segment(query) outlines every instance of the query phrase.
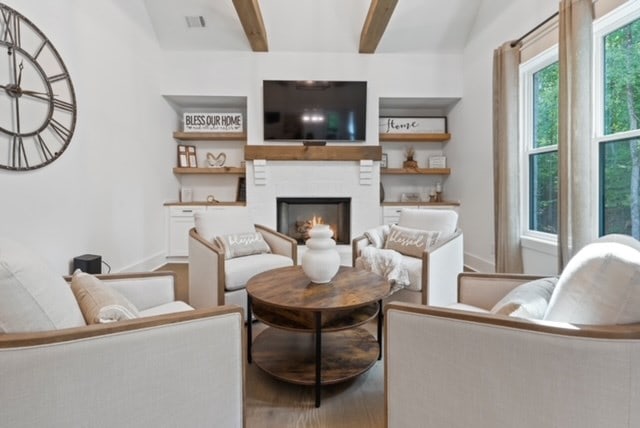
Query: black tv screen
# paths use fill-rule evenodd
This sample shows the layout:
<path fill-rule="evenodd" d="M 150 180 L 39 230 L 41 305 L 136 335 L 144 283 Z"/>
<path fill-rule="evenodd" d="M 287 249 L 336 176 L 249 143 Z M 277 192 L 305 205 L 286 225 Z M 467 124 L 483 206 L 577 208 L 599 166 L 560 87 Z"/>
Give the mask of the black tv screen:
<path fill-rule="evenodd" d="M 364 141 L 366 132 L 366 82 L 352 81 L 263 81 L 264 128 L 264 140 L 269 141 Z"/>

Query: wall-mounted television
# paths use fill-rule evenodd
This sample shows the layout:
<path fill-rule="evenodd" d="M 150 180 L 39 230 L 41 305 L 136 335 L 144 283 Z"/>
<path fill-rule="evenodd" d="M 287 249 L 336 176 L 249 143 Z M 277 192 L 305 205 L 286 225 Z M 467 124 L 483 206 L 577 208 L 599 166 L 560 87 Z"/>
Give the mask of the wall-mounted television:
<path fill-rule="evenodd" d="M 311 142 L 344 141 L 349 142 L 366 141 L 366 97 L 367 87 L 366 82 L 358 81 L 279 81 L 267 80 L 263 82 L 264 141 L 298 141 Z"/>

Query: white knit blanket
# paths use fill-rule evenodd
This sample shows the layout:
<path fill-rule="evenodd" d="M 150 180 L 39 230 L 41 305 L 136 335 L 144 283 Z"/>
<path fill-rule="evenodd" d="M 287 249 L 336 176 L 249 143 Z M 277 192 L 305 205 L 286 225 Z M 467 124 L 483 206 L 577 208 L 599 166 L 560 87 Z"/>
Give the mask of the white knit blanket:
<path fill-rule="evenodd" d="M 391 286 L 391 294 L 409 285 L 409 275 L 407 270 L 402 264 L 402 258 L 401 254 L 394 250 L 386 249 L 379 249 L 372 246 L 367 246 L 361 251 L 361 256 L 357 258 L 355 267 L 367 270 L 382 276 L 390 282 Z"/>

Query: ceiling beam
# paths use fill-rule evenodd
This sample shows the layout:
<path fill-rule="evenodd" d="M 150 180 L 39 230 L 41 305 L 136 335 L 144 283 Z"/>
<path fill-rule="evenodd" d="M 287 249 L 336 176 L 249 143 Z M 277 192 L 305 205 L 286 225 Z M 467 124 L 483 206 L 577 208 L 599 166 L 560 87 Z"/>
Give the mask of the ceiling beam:
<path fill-rule="evenodd" d="M 392 15 L 398 0 L 372 0 L 361 34 L 359 50 L 360 53 L 374 53 Z"/>
<path fill-rule="evenodd" d="M 268 45 L 266 32 L 259 5 L 258 0 L 233 0 L 233 3 L 246 35 L 251 47 L 254 52 L 268 52 Z"/>

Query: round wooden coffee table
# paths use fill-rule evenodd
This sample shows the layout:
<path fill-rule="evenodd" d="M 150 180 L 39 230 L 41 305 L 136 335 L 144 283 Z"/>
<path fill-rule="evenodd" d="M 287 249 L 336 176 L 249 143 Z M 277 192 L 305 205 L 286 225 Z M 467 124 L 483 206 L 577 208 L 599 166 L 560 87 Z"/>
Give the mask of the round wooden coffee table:
<path fill-rule="evenodd" d="M 320 406 L 320 386 L 346 381 L 368 370 L 381 356 L 381 313 L 382 299 L 388 295 L 390 290 L 389 283 L 381 276 L 364 270 L 343 266 L 329 284 L 316 284 L 311 282 L 298 265 L 268 271 L 252 277 L 246 285 L 247 297 L 247 311 L 272 328 L 264 329 L 253 341 L 250 321 L 248 325 L 248 359 L 270 375 L 287 382 L 315 386 L 315 405 Z M 377 338 L 360 326 L 378 316 Z"/>

